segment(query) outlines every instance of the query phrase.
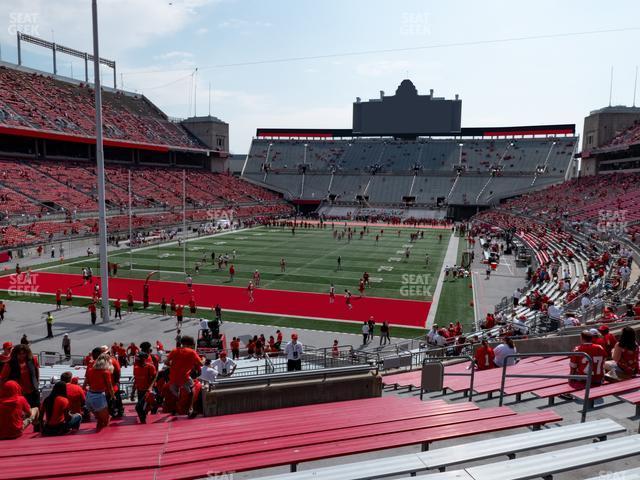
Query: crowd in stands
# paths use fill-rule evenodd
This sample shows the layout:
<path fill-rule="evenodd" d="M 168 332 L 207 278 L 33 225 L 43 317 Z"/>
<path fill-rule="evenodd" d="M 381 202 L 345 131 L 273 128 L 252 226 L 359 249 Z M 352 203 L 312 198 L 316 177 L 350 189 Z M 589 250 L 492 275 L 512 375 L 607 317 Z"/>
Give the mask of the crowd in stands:
<path fill-rule="evenodd" d="M 640 143 L 640 121 L 636 120 L 633 124 L 619 133 L 607 144 L 603 148 L 621 146 L 627 146 L 634 145 Z"/>
<path fill-rule="evenodd" d="M 243 346 L 240 339 L 234 336 L 230 343 L 231 359 L 224 348 L 218 351 L 217 358 L 206 358 L 199 350 L 201 345 L 193 337 L 177 335 L 175 348 L 166 351 L 162 342 L 156 340 L 155 349 L 149 341 L 142 342 L 139 346 L 132 342 L 126 347 L 123 343 L 94 347 L 83 359 L 84 379 L 79 379 L 77 369 L 63 373 L 59 379 L 53 377 L 49 385 L 41 388 L 39 357 L 33 354 L 26 335 L 17 346 L 5 341 L 0 358 L 0 439 L 11 439 L 20 437 L 25 429 L 32 424 L 34 431 L 46 436 L 64 435 L 79 428 L 82 423 L 91 421 L 92 414 L 96 421 L 96 431 L 100 431 L 109 425 L 110 420 L 123 417 L 125 411 L 124 402 L 128 399 L 135 402 L 135 410 L 141 423 L 146 423 L 147 416 L 161 411 L 174 415 L 186 415 L 192 418 L 203 412 L 201 391 L 204 387 L 220 378 L 231 377 L 235 372 L 242 352 L 244 359 L 261 358 L 265 355 L 285 355 L 288 371 L 300 370 L 304 349 L 296 333 L 292 333 L 291 340 L 284 345 L 282 332 L 278 331 L 267 340 L 263 334 L 249 338 Z M 130 388 L 128 394 L 122 378 L 122 369 L 133 365 Z M 221 323 L 217 316 L 213 321 L 201 320 L 201 329 L 211 332 L 210 328 L 218 329 Z M 70 355 L 70 351 L 65 348 L 65 354 Z M 336 340 L 333 349 L 338 349 Z"/>
<path fill-rule="evenodd" d="M 43 215 L 64 212 L 73 217 L 76 213 L 97 211 L 97 184 L 95 167 L 89 163 L 77 162 L 47 162 L 25 161 L 5 158 L 0 160 L 0 214 L 6 217 L 29 215 Z M 128 207 L 128 176 L 131 169 L 132 207 L 137 208 L 161 207 L 167 209 L 183 208 L 182 170 L 162 167 L 139 167 L 129 168 L 106 165 L 106 200 L 108 209 L 124 212 Z M 188 170 L 186 178 L 186 196 L 187 208 L 220 207 L 256 203 L 273 203 L 279 201 L 279 197 L 274 193 L 227 174 L 214 173 L 203 169 Z"/>
<path fill-rule="evenodd" d="M 94 116 L 94 92 L 88 85 L 61 81 L 49 76 L 0 67 L 0 124 L 8 126 L 51 131 L 60 133 L 92 137 L 95 131 Z M 151 103 L 145 97 L 122 92 L 104 91 L 103 96 L 103 114 L 104 132 L 107 139 L 122 140 L 139 143 L 203 149 L 203 145 L 180 125 L 171 121 Z"/>

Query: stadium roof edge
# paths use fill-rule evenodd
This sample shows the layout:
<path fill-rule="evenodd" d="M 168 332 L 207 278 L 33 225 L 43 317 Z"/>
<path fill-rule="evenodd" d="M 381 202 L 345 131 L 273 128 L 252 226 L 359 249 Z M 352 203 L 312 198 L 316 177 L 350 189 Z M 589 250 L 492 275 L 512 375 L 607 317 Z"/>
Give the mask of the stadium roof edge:
<path fill-rule="evenodd" d="M 349 129 L 310 129 L 288 128 L 257 128 L 256 133 L 256 138 L 341 138 L 364 137 L 468 137 L 530 136 L 543 135 L 575 135 L 575 124 L 555 124 L 549 125 L 508 126 L 496 127 L 463 127 L 459 132 L 439 133 L 428 132 L 400 133 L 382 133 L 378 135 L 362 134 Z"/>

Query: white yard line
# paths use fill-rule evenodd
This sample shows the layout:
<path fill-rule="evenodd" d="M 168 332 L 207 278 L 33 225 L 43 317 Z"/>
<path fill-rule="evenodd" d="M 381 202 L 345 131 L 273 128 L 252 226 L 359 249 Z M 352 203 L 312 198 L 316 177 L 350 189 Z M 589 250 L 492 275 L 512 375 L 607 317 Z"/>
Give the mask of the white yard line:
<path fill-rule="evenodd" d="M 441 293 L 445 276 L 445 266 L 452 266 L 457 264 L 457 257 L 459 241 L 459 237 L 453 234 L 450 237 L 448 246 L 442 263 L 440 275 L 439 275 L 433 295 L 432 301 L 426 322 L 426 328 L 430 329 L 435 320 Z"/>
<path fill-rule="evenodd" d="M 251 230 L 260 227 L 251 227 L 237 230 L 224 231 L 222 232 L 203 236 L 188 238 L 184 241 L 187 242 L 198 240 L 202 240 Z M 68 266 L 94 260 L 98 257 L 94 255 L 90 257 L 84 257 L 78 260 L 62 263 L 58 265 L 53 265 L 31 270 L 34 272 L 60 268 L 64 266 Z M 157 244 L 133 249 L 133 253 L 155 248 L 162 248 L 174 245 L 177 245 L 178 241 L 172 241 L 170 242 Z M 128 249 L 124 250 L 117 250 L 109 253 L 107 257 L 119 257 L 127 255 L 130 253 Z"/>

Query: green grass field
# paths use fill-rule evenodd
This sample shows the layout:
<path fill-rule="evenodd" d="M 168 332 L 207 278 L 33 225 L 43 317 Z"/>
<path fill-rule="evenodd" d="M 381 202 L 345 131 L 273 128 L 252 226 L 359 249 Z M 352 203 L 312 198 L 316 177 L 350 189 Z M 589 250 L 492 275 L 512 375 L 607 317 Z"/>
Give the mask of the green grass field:
<path fill-rule="evenodd" d="M 366 295 L 387 298 L 403 298 L 430 301 L 431 296 L 407 297 L 401 287 L 406 283 L 406 275 L 428 275 L 423 278 L 435 285 L 451 232 L 439 230 L 425 230 L 424 237 L 413 244 L 409 244 L 409 234 L 414 229 L 399 229 L 386 230 L 376 246 L 374 230 L 362 239 L 356 234 L 351 242 L 333 240 L 331 229 L 297 229 L 294 237 L 288 229 L 259 228 L 187 241 L 186 246 L 186 266 L 196 283 L 223 285 L 229 282 L 228 268 L 219 269 L 211 263 L 211 253 L 231 255 L 236 250 L 236 259 L 231 261 L 237 270 L 234 285 L 246 286 L 256 268 L 261 272 L 261 288 L 314 292 L 327 292 L 332 281 L 338 293 L 347 288 L 356 292 L 359 280 L 366 270 L 370 275 L 371 286 Z M 183 248 L 174 243 L 135 250 L 130 256 L 128 251 L 109 255 L 110 261 L 120 264 L 118 276 L 126 278 L 144 278 L 151 271 L 160 271 L 154 279 L 183 282 L 185 277 L 183 266 Z M 70 262 L 49 270 L 53 272 L 79 273 L 85 262 L 74 264 Z M 405 246 L 410 246 L 411 255 L 407 262 L 404 258 Z M 280 272 L 280 258 L 286 260 L 286 272 Z M 201 262 L 200 273 L 195 273 L 195 262 Z M 342 258 L 342 268 L 337 270 L 337 256 Z M 425 265 L 425 255 L 428 251 L 430 259 L 429 266 Z M 440 234 L 443 238 L 441 242 L 437 241 Z"/>
<path fill-rule="evenodd" d="M 356 233 L 351 242 L 335 240 L 329 225 L 326 229 L 296 229 L 295 237 L 289 229 L 262 227 L 186 241 L 186 266 L 196 283 L 225 285 L 229 280 L 228 269 L 219 270 L 211 261 L 211 254 L 228 254 L 231 258 L 235 249 L 236 257 L 232 262 L 237 270 L 234 285 L 245 286 L 257 268 L 261 274 L 261 288 L 327 293 L 331 281 L 339 294 L 346 288 L 356 293 L 359 280 L 365 270 L 370 273 L 371 285 L 367 290 L 367 296 L 430 301 L 443 261 L 451 233 L 446 230 L 424 230 L 424 237 L 410 245 L 409 236 L 415 229 L 402 228 L 386 229 L 376 246 L 375 237 L 380 228 L 370 228 L 370 233 L 362 238 Z M 159 271 L 153 279 L 184 282 L 183 247 L 171 243 L 109 254 L 109 261 L 119 263 L 118 277 L 133 278 L 145 278 L 150 271 Z M 473 309 L 469 304 L 472 298 L 469 279 L 444 282 L 435 322 L 443 324 L 458 320 L 465 324 L 473 324 Z M 360 326 L 356 324 L 300 318 L 230 312 L 226 320 L 248 323 L 283 326 L 352 333 L 360 333 Z M 78 274 L 83 266 L 90 265 L 98 276 L 97 257 L 71 259 L 48 266 L 47 271 Z M 393 332 L 396 337 L 416 337 L 422 333 L 421 329 L 395 327 Z M 413 292 L 405 290 L 407 281 L 426 282 L 428 288 Z M 53 298 L 45 295 L 36 300 L 44 303 L 53 302 Z M 280 272 L 280 258 L 286 260 L 286 272 Z M 411 253 L 409 259 L 405 260 L 403 252 L 409 244 Z M 201 263 L 199 274 L 194 273 L 196 261 Z M 342 268 L 337 270 L 337 256 L 342 258 Z M 429 264 L 425 264 L 425 253 L 429 253 Z M 463 244 L 461 240 L 458 255 L 462 254 Z"/>

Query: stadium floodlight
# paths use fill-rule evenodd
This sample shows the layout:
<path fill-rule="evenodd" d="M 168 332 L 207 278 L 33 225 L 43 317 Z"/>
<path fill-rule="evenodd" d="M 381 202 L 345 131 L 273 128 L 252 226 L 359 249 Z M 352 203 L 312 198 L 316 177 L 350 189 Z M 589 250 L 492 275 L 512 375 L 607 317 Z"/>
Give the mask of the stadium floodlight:
<path fill-rule="evenodd" d="M 95 105 L 96 150 L 98 199 L 98 217 L 99 233 L 98 237 L 99 249 L 100 271 L 102 295 L 102 318 L 104 323 L 109 323 L 109 309 L 108 267 L 107 248 L 107 231 L 106 216 L 105 193 L 105 176 L 103 142 L 102 109 L 99 51 L 97 0 L 92 0 L 93 47 L 94 51 L 94 81 Z"/>

